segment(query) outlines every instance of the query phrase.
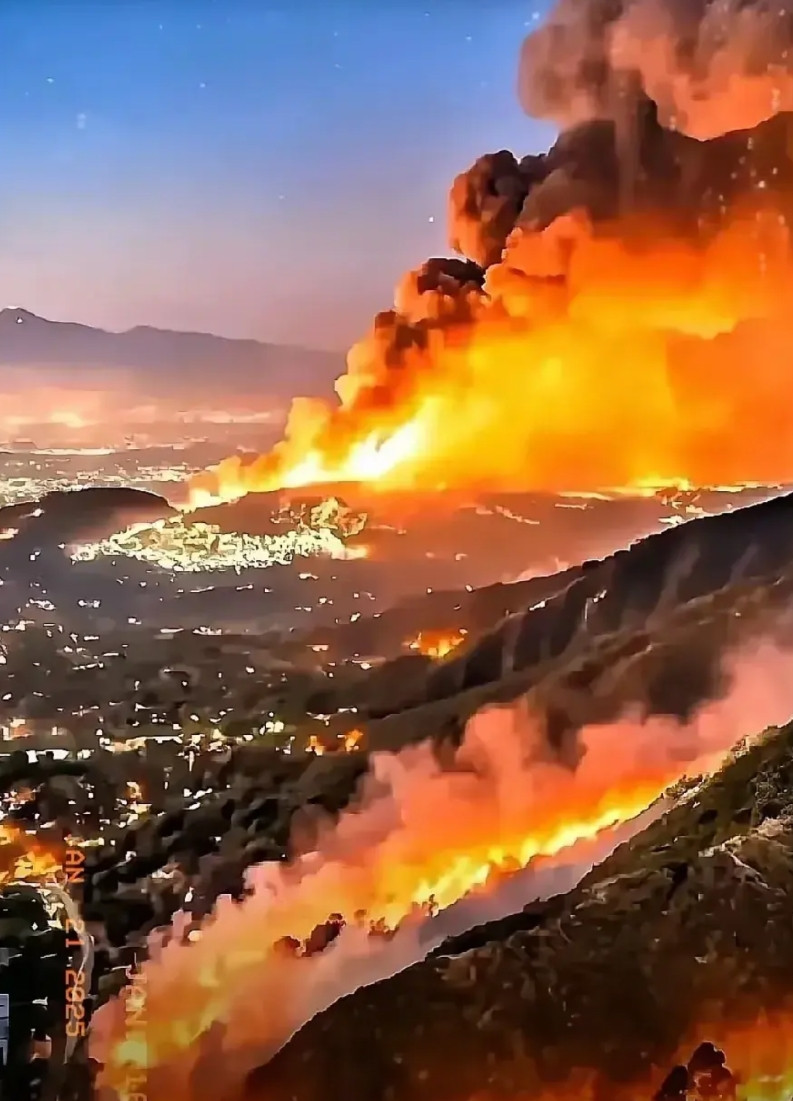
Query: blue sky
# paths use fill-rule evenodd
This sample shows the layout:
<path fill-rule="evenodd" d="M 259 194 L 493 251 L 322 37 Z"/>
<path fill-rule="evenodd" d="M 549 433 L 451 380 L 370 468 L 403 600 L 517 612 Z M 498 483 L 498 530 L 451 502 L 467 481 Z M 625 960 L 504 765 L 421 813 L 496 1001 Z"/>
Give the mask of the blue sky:
<path fill-rule="evenodd" d="M 431 254 L 445 253 L 445 199 L 451 179 L 481 153 L 507 146 L 522 154 L 547 145 L 549 131 L 523 116 L 515 97 L 517 59 L 522 37 L 539 16 L 530 0 L 28 0 L 1 0 L 0 13 L 0 306 L 24 306 L 46 316 L 115 328 L 147 323 L 340 349 L 365 331 L 374 312 L 390 305 L 392 288 L 402 271 Z"/>

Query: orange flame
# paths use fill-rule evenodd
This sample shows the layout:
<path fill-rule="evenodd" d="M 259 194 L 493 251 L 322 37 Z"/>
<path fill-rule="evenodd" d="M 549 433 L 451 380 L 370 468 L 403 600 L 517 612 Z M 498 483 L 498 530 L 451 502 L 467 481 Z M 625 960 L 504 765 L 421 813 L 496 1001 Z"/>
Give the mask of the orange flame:
<path fill-rule="evenodd" d="M 561 490 L 675 484 L 715 485 L 787 481 L 793 478 L 793 408 L 787 364 L 793 340 L 791 239 L 786 221 L 771 204 L 767 209 L 737 214 L 707 240 L 694 242 L 675 229 L 648 219 L 594 228 L 584 214 L 564 215 L 542 232 L 514 231 L 501 263 L 488 269 L 484 292 L 467 288 L 422 289 L 419 272 L 409 276 L 397 292 L 398 311 L 378 317 L 371 335 L 350 351 L 347 373 L 338 381 L 339 407 L 302 399 L 294 402 L 284 441 L 269 454 L 247 463 L 233 457 L 192 482 L 193 503 L 212 498 L 230 499 L 251 491 L 321 482 L 362 481 L 381 488 L 475 487 Z"/>
<path fill-rule="evenodd" d="M 363 730 L 355 729 L 345 733 L 343 740 L 343 747 L 345 752 L 353 752 L 360 748 L 360 743 L 364 736 Z"/>
<path fill-rule="evenodd" d="M 317 735 L 312 734 L 309 738 L 306 748 L 306 752 L 314 753 L 317 756 L 322 756 L 325 752 L 325 747 L 320 741 Z"/>
<path fill-rule="evenodd" d="M 576 771 L 525 757 L 535 738 L 534 725 L 512 711 L 495 710 L 474 719 L 459 754 L 462 771 L 443 772 L 426 744 L 393 757 L 375 757 L 373 781 L 382 801 L 382 780 L 390 775 L 391 796 L 398 808 L 398 824 L 382 835 L 383 811 L 379 802 L 351 808 L 317 844 L 317 851 L 289 866 L 264 864 L 253 870 L 255 890 L 241 905 L 220 901 L 215 916 L 187 946 L 174 939 L 142 968 L 147 992 L 147 1066 L 166 1074 L 171 1094 L 183 1086 L 186 1064 L 194 1057 L 197 1041 L 217 1020 L 225 1023 L 224 1043 L 233 1049 L 285 1040 L 307 978 L 289 969 L 313 961 L 286 958 L 279 944 L 288 937 L 304 943 L 334 907 L 354 931 L 362 919 L 379 929 L 391 929 L 447 906 L 515 870 L 547 860 L 641 814 L 684 771 L 676 754 L 666 749 L 677 728 L 663 720 L 651 724 L 652 732 L 628 723 L 593 729 L 584 740 L 589 747 Z M 131 1057 L 123 1039 L 123 1015 L 113 1013 L 105 1053 L 105 1084 L 118 1086 L 129 1076 Z M 730 724 L 721 724 L 705 734 L 707 755 L 691 766 L 697 771 L 719 759 L 734 739 Z M 490 763 L 482 775 L 469 769 L 484 756 Z M 150 1101 L 160 1099 L 149 1080 Z"/>
<path fill-rule="evenodd" d="M 712 1041 L 725 1052 L 737 1083 L 736 1101 L 788 1101 L 793 1095 L 793 1009 L 786 1008 L 762 1014 L 753 1021 L 735 1022 L 722 1025 L 702 1024 L 697 1029 L 695 1042 Z M 689 1095 L 690 1101 L 698 1101 L 693 1089 Z M 684 1050 L 679 1057 L 682 1064 L 685 1060 L 686 1054 Z M 708 1095 L 703 1090 L 702 1097 L 707 1100 Z"/>
<path fill-rule="evenodd" d="M 676 1058 L 677 1066 L 689 1066 L 693 1054 L 701 1043 L 711 1043 L 727 1060 L 720 1073 L 692 1069 L 688 1076 L 688 1089 L 684 1092 L 667 1095 L 660 1091 L 664 1072 L 656 1071 L 644 1081 L 618 1084 L 607 1081 L 593 1070 L 578 1069 L 550 1092 L 533 1089 L 515 1095 L 512 1101 L 600 1101 L 604 1096 L 613 1101 L 789 1101 L 793 1093 L 793 1007 L 785 1006 L 742 1021 L 716 1020 L 700 1021 L 679 1047 Z M 491 1101 L 486 1091 L 475 1096 L 471 1101 Z"/>
<path fill-rule="evenodd" d="M 443 631 L 422 632 L 414 639 L 408 643 L 408 648 L 433 659 L 439 660 L 447 655 L 464 641 L 467 635 L 467 631 L 462 629 L 458 631 L 441 632 Z"/>
<path fill-rule="evenodd" d="M 62 873 L 62 864 L 63 854 L 32 837 L 16 826 L 5 824 L 0 826 L 0 885 L 19 880 L 29 880 L 52 881 Z"/>

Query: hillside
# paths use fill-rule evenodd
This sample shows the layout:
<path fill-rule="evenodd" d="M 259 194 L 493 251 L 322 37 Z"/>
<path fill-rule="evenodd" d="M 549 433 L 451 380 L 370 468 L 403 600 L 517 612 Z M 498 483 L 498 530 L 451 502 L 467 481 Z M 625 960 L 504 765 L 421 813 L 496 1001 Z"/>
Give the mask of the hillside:
<path fill-rule="evenodd" d="M 793 497 L 785 496 L 719 515 L 701 518 L 651 536 L 600 561 L 590 561 L 557 577 L 522 583 L 529 601 L 479 636 L 470 638 L 443 660 L 423 666 L 419 675 L 406 679 L 399 662 L 382 667 L 354 687 L 354 698 L 344 698 L 344 705 L 356 704 L 388 745 L 408 734 L 417 739 L 428 735 L 433 721 L 437 730 L 452 715 L 463 721 L 486 701 L 514 698 L 548 675 L 549 667 L 582 662 L 577 678 L 582 689 L 598 675 L 598 664 L 592 665 L 593 645 L 628 638 L 634 654 L 648 649 L 648 633 L 660 628 L 687 605 L 720 592 L 757 584 L 763 590 L 789 575 L 793 538 Z M 503 593 L 493 588 L 485 593 L 494 610 L 503 607 Z M 686 655 L 686 663 L 696 665 L 696 652 Z M 374 687 L 367 699 L 367 684 Z"/>
<path fill-rule="evenodd" d="M 645 1080 L 655 1067 L 669 1067 L 681 1048 L 703 1032 L 718 1044 L 727 1021 L 774 1011 L 789 994 L 793 960 L 793 727 L 771 731 L 747 751 L 733 757 L 720 774 L 596 868 L 569 895 L 536 905 L 517 919 L 483 928 L 443 947 L 439 954 L 376 986 L 357 991 L 308 1024 L 271 1064 L 252 1075 L 247 1096 L 282 1101 L 326 1101 L 348 1095 L 362 1101 L 466 1101 L 470 1098 L 537 1098 L 553 1085 L 555 1096 L 568 1096 L 561 1084 L 573 1074 L 590 1072 L 611 1098 L 636 1097 L 624 1084 Z"/>
<path fill-rule="evenodd" d="M 280 858 L 286 853 L 293 818 L 311 803 L 334 815 L 349 802 L 370 759 L 367 749 L 394 751 L 427 737 L 443 748 L 443 742 L 459 742 L 468 716 L 489 703 L 515 701 L 523 696 L 544 722 L 543 730 L 550 752 L 574 764 L 578 753 L 577 732 L 585 725 L 612 721 L 632 705 L 642 714 L 687 717 L 702 705 L 725 694 L 724 657 L 762 638 L 785 637 L 782 616 L 793 598 L 793 577 L 778 564 L 768 575 L 716 586 L 731 574 L 712 575 L 712 588 L 696 598 L 671 602 L 637 622 L 630 603 L 635 594 L 619 581 L 613 591 L 614 607 L 622 607 L 624 628 L 604 633 L 508 677 L 385 719 L 364 723 L 363 752 L 300 756 L 275 766 L 260 754 L 239 750 L 224 768 L 222 795 L 196 802 L 192 796 L 127 831 L 120 845 L 91 855 L 87 892 L 97 909 L 112 908 L 119 880 L 131 886 L 178 855 L 199 875 L 195 893 L 211 900 L 222 890 L 239 891 L 243 868 L 261 858 Z M 657 588 L 664 590 L 669 562 L 660 551 L 680 529 L 662 535 L 653 558 Z M 763 543 L 762 524 L 754 528 L 755 509 L 740 514 L 749 539 L 753 531 L 760 547 Z M 205 875 L 198 870 L 199 855 L 212 854 Z M 126 863 L 127 848 L 141 855 L 140 861 Z M 203 840 L 192 858 L 196 827 Z M 287 766 L 293 783 L 277 776 Z M 256 783 L 243 779 L 252 767 Z M 691 528 L 707 525 L 708 521 L 695 521 Z M 640 545 L 627 553 L 643 553 Z"/>
<path fill-rule="evenodd" d="M 151 521 L 171 515 L 175 512 L 163 497 L 147 491 L 126 487 L 108 487 L 97 486 L 68 491 L 51 491 L 36 501 L 0 506 L 0 533 L 12 529 L 21 536 L 30 536 L 33 546 L 45 548 L 60 539 L 65 542 L 81 533 L 83 529 L 92 525 L 109 532 L 134 523 Z"/>
<path fill-rule="evenodd" d="M 732 762 L 724 776 L 683 800 L 661 824 L 645 831 L 633 846 L 617 851 L 572 894 L 519 911 L 528 896 L 519 892 L 489 912 L 512 915 L 448 941 L 435 956 L 376 986 L 361 989 L 310 1022 L 251 1083 L 251 1098 L 326 1101 L 348 1095 L 367 1101 L 471 1101 L 516 1101 L 517 1082 L 550 1084 L 573 1064 L 622 1080 L 645 1076 L 653 1063 L 666 1068 L 692 1037 L 711 992 L 720 1004 L 738 984 L 735 975 L 744 950 L 755 952 L 757 913 L 766 909 L 772 933 L 793 916 L 793 896 L 777 898 L 779 851 L 764 822 L 787 813 L 789 798 L 782 788 L 793 773 L 793 726 Z M 433 739 L 440 768 L 456 770 L 450 743 L 459 743 L 468 716 L 491 703 L 524 700 L 534 718 L 532 753 L 575 776 L 587 744 L 581 728 L 621 718 L 632 704 L 637 716 L 691 716 L 708 703 L 732 698 L 729 657 L 742 649 L 749 657 L 752 700 L 719 731 L 721 754 L 743 730 L 735 717 L 778 723 L 793 704 L 793 690 L 772 680 L 790 638 L 786 615 L 793 593 L 785 539 L 790 500 L 735 513 L 736 535 L 714 537 L 710 520 L 694 521 L 681 544 L 682 526 L 634 547 L 611 566 L 609 613 L 566 644 L 565 600 L 559 606 L 560 623 L 544 620 L 545 637 L 564 644 L 540 650 L 536 662 L 490 683 L 369 723 L 358 752 L 269 758 L 252 747 L 234 752 L 198 795 L 170 799 L 157 812 L 120 831 L 86 861 L 85 912 L 105 928 L 113 953 L 135 944 L 181 907 L 205 915 L 221 893 L 244 899 L 244 869 L 258 862 L 288 860 L 293 830 L 303 845 L 317 816 L 329 824 L 355 799 L 366 770 L 381 771 L 369 749 L 397 751 L 414 741 Z M 750 1011 L 764 998 L 772 1006 L 774 969 L 793 961 L 793 935 L 785 928 L 774 945 L 764 940 L 744 985 Z M 693 754 L 687 736 L 665 747 L 673 777 L 683 775 Z M 453 904 L 430 933 L 425 952 L 450 932 L 480 923 L 485 913 L 446 925 Z M 750 850 L 712 847 L 757 827 Z M 121 963 L 102 981 L 102 1000 L 124 980 Z M 332 941 L 320 922 L 307 940 L 322 953 Z M 616 744 L 603 763 L 618 768 L 606 789 L 617 785 L 622 757 Z M 318 908 L 323 915 L 345 906 L 334 888 Z M 635 587 L 631 562 L 641 557 L 648 585 Z M 177 889 L 160 871 L 175 864 L 185 884 Z M 690 937 L 676 969 L 673 956 L 683 928 Z M 793 835 L 781 868 L 793 872 Z M 697 898 L 714 921 L 698 924 Z M 752 648 L 763 640 L 772 642 L 759 662 Z M 759 688 L 755 676 L 759 667 L 771 670 Z M 748 915 L 729 909 L 734 897 Z M 494 1091 L 482 1096 L 483 1075 Z"/>

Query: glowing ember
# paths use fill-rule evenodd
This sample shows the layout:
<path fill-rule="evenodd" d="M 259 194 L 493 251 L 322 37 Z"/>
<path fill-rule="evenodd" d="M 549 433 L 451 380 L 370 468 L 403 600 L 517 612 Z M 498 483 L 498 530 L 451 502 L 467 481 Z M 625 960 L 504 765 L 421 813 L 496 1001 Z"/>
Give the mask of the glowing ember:
<path fill-rule="evenodd" d="M 322 756 L 325 752 L 325 747 L 320 741 L 317 735 L 310 735 L 306 748 L 306 752 L 314 753 L 317 756 Z"/>
<path fill-rule="evenodd" d="M 360 747 L 360 743 L 364 735 L 362 730 L 355 729 L 344 734 L 343 742 L 344 752 L 352 752 L 358 750 Z"/>
<path fill-rule="evenodd" d="M 418 636 L 407 644 L 409 649 L 416 651 L 425 656 L 435 659 L 443 658 L 463 642 L 467 635 L 466 629 L 452 632 L 420 632 Z"/>
<path fill-rule="evenodd" d="M 44 844 L 13 825 L 3 823 L 0 827 L 0 885 L 19 880 L 53 881 L 59 877 L 62 871 L 62 854 Z"/>

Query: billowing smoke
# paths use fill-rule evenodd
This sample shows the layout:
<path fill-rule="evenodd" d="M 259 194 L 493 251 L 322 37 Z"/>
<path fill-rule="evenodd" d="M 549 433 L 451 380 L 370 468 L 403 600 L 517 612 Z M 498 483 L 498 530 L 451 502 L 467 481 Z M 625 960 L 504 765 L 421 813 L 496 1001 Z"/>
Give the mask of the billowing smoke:
<path fill-rule="evenodd" d="M 544 26 L 528 37 L 521 52 L 520 99 L 530 115 L 552 119 L 564 128 L 591 119 L 619 119 L 634 106 L 640 93 L 656 103 L 662 126 L 703 140 L 731 132 L 752 128 L 780 113 L 793 110 L 793 5 L 790 0 L 557 0 Z"/>
<path fill-rule="evenodd" d="M 143 969 L 146 1045 L 124 1041 L 125 1016 L 123 999 L 100 1012 L 94 1050 L 108 1062 L 107 1081 L 118 1085 L 138 1060 L 148 1064 L 148 1101 L 214 1099 L 253 1066 L 267 1059 L 302 1023 L 348 991 L 391 974 L 426 954 L 443 938 L 485 920 L 514 911 L 527 902 L 572 887 L 584 872 L 664 807 L 649 809 L 671 782 L 715 768 L 728 750 L 749 730 L 788 718 L 793 708 L 789 655 L 769 644 L 741 652 L 729 665 L 728 693 L 722 701 L 701 708 L 686 725 L 660 718 L 632 719 L 580 731 L 581 758 L 574 769 L 551 752 L 541 722 L 521 708 L 487 710 L 474 718 L 454 759 L 442 765 L 428 745 L 376 756 L 357 800 L 336 824 L 313 824 L 311 851 L 298 851 L 289 865 L 262 864 L 251 871 L 251 896 L 241 904 L 222 899 L 194 942 L 184 943 L 180 919 Z"/>
<path fill-rule="evenodd" d="M 253 462 L 234 459 L 195 481 L 192 498 L 233 497 L 254 490 L 332 481 L 365 481 L 375 487 L 592 489 L 687 480 L 698 485 L 793 480 L 793 384 L 788 366 L 793 337 L 790 219 L 793 192 L 792 0 L 559 0 L 546 23 L 526 40 L 519 85 L 525 108 L 566 128 L 548 153 L 518 158 L 506 150 L 487 155 L 454 181 L 449 202 L 450 244 L 464 259 L 433 259 L 405 277 L 396 290 L 394 308 L 376 317 L 371 333 L 349 353 L 347 373 L 337 382 L 339 405 L 297 400 L 282 444 Z"/>

